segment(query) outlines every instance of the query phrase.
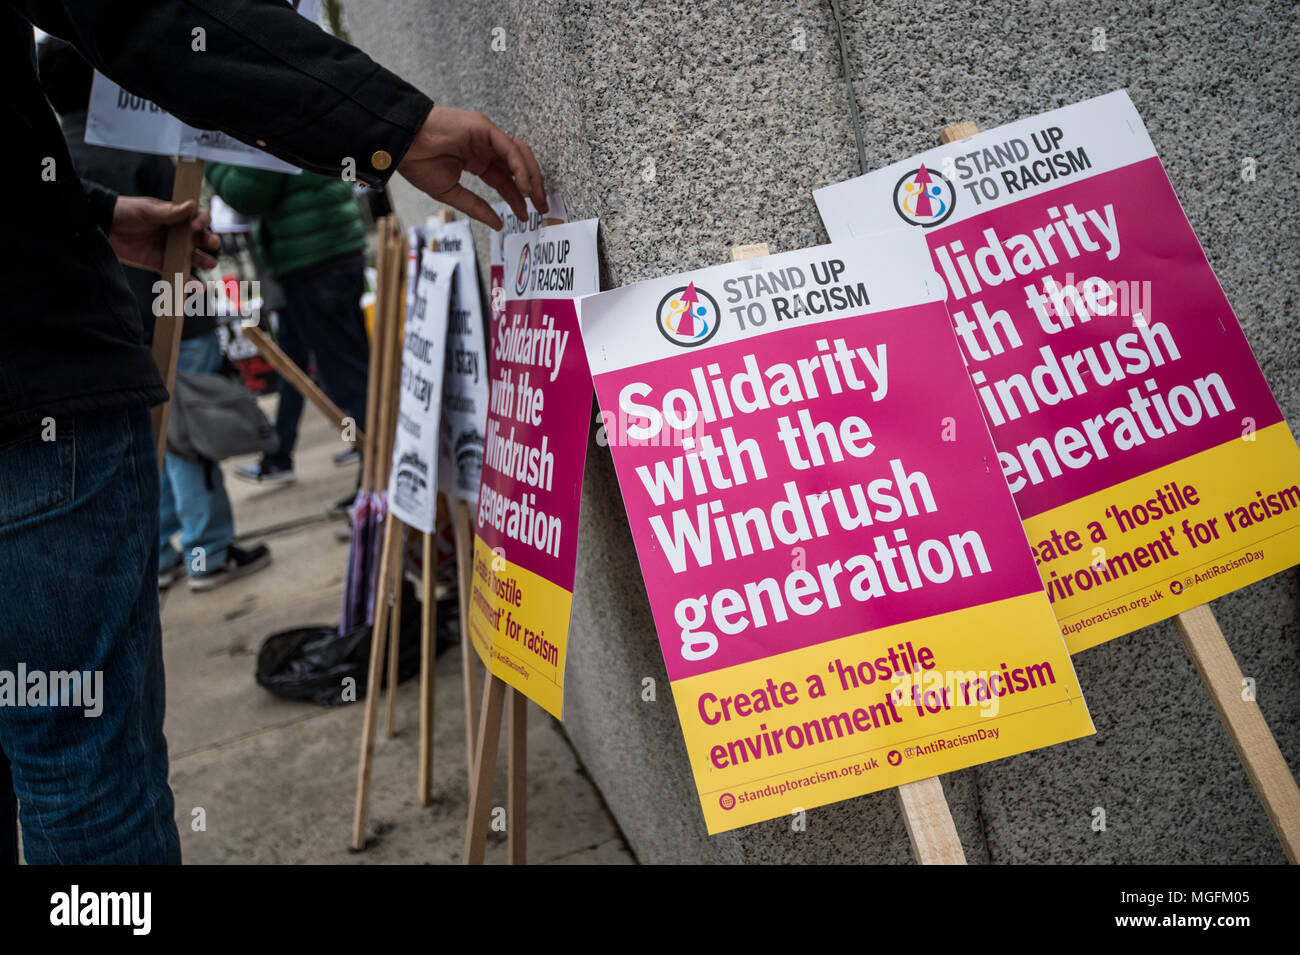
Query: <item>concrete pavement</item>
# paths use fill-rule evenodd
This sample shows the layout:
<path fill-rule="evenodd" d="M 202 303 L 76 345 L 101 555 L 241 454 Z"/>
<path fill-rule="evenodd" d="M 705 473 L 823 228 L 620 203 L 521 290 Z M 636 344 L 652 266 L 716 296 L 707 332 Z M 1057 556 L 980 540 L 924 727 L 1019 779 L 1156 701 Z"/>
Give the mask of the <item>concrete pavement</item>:
<path fill-rule="evenodd" d="M 222 465 L 241 541 L 266 541 L 272 550 L 271 566 L 210 593 L 191 593 L 182 582 L 163 595 L 162 623 L 168 694 L 167 731 L 177 819 L 185 863 L 459 863 L 468 802 L 460 648 L 443 653 L 436 666 L 433 805 L 422 808 L 417 801 L 418 680 L 412 679 L 398 688 L 398 737 L 376 741 L 370 816 L 371 847 L 359 854 L 349 850 L 363 706 L 325 707 L 275 698 L 254 683 L 256 649 L 268 634 L 289 627 L 337 623 L 347 546 L 334 536 L 341 522 L 326 518 L 327 507 L 354 487 L 357 465 L 335 468 L 330 456 L 343 447 L 324 419 L 310 405 L 304 412 L 295 464 L 299 480 L 288 486 L 261 489 L 233 478 L 234 459 Z M 528 857 L 530 863 L 630 863 L 634 861 L 603 802 L 553 718 L 529 704 Z M 489 834 L 487 863 L 505 862 L 506 832 Z M 505 806 L 504 738 L 493 806 Z M 275 397 L 263 399 L 263 410 L 274 417 Z"/>

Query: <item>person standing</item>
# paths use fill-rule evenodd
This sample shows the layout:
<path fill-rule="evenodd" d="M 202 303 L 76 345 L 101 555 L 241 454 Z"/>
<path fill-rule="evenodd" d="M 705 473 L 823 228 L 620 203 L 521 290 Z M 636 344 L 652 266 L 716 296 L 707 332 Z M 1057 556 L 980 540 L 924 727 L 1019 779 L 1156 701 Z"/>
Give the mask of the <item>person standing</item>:
<path fill-rule="evenodd" d="M 278 344 L 297 365 L 306 370 L 313 355 L 324 393 L 359 426 L 365 419 L 369 347 L 360 300 L 364 289 L 365 230 L 350 181 L 306 171 L 297 175 L 216 163 L 208 165 L 206 175 L 216 194 L 240 214 L 257 217 L 252 236 L 267 274 L 280 284 L 285 300 L 277 330 Z M 236 467 L 235 476 L 261 485 L 294 481 L 293 455 L 304 399 L 286 378 L 280 377 L 276 424 L 280 448 L 255 464 Z"/>
<path fill-rule="evenodd" d="M 213 462 L 188 459 L 169 452 L 165 455 L 160 488 L 160 553 L 157 585 L 164 590 L 188 575 L 190 590 L 207 591 L 269 565 L 269 548 L 263 543 L 246 549 L 232 544 L 235 531 L 233 512 L 219 467 Z M 167 157 L 89 144 L 84 140 L 93 69 L 69 43 L 49 36 L 39 45 L 37 58 L 41 84 L 57 114 L 78 176 L 121 194 L 145 196 L 163 200 L 170 196 L 175 166 Z M 223 365 L 215 318 L 209 309 L 202 314 L 185 316 L 177 362 L 177 372 L 214 373 Z M 152 343 L 158 274 L 126 265 L 127 281 L 138 304 L 144 343 Z M 170 542 L 179 534 L 180 552 Z"/>
<path fill-rule="evenodd" d="M 7 95 L 0 103 L 5 128 L 16 134 L 0 155 L 9 220 L 22 226 L 0 231 L 0 259 L 10 278 L 8 307 L 0 317 L 0 567 L 11 569 L 0 588 L 0 670 L 80 671 L 103 675 L 99 715 L 68 706 L 0 707 L 0 747 L 18 798 L 25 858 L 31 863 L 159 864 L 181 861 L 163 726 L 165 694 L 157 592 L 159 486 L 149 407 L 167 399 L 119 261 L 160 271 L 169 228 L 188 222 L 195 235 L 194 267 L 212 268 L 217 241 L 196 204 L 119 195 L 79 179 L 35 69 L 33 26 L 72 43 L 95 68 L 194 126 L 220 129 L 287 161 L 326 175 L 351 167 L 366 184 L 380 187 L 397 171 L 422 192 L 496 229 L 502 224 L 487 202 L 459 182 L 464 171 L 477 175 L 525 218 L 524 193 L 543 211 L 547 199 L 539 167 L 529 148 L 478 113 L 440 106 L 354 48 L 314 27 L 280 0 L 0 0 L 0 69 Z M 196 30 L 206 38 L 203 52 L 190 45 Z"/>

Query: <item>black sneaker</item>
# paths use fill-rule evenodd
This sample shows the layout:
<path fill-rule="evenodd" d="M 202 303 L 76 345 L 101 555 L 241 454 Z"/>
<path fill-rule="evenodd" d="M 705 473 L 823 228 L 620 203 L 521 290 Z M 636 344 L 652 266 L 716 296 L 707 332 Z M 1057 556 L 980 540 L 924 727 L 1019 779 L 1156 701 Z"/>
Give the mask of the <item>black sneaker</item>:
<path fill-rule="evenodd" d="M 215 589 L 231 581 L 253 573 L 269 565 L 271 561 L 270 549 L 264 544 L 260 544 L 248 550 L 232 545 L 227 548 L 227 558 L 225 567 L 189 578 L 189 590 L 201 592 Z"/>
<path fill-rule="evenodd" d="M 184 561 L 179 561 L 167 569 L 158 573 L 158 586 L 160 591 L 165 591 L 186 575 Z"/>
<path fill-rule="evenodd" d="M 272 485 L 292 483 L 297 479 L 292 465 L 285 466 L 263 458 L 255 465 L 243 465 L 234 468 L 234 475 L 244 481 L 260 485 Z"/>

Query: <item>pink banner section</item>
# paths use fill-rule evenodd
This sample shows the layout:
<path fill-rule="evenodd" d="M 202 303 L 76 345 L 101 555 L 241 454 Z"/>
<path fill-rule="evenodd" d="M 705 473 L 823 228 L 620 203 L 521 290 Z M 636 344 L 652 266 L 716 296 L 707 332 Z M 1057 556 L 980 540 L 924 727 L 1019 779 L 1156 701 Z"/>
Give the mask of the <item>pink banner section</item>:
<path fill-rule="evenodd" d="M 505 559 L 572 591 L 574 580 L 582 479 L 591 404 L 591 381 L 573 301 L 565 299 L 507 300 L 503 315 L 492 323 L 490 351 L 491 384 L 484 450 L 483 475 L 476 515 L 476 532 L 491 548 L 504 548 Z"/>
<path fill-rule="evenodd" d="M 947 304 L 1020 514 L 1024 519 L 1277 423 L 1283 417 L 1157 158 L 1152 158 L 1053 189 L 925 233 L 936 268 L 950 290 Z"/>
<path fill-rule="evenodd" d="M 617 472 L 670 677 L 677 680 L 849 635 L 1042 590 L 958 351 L 952 350 L 949 317 L 942 303 L 932 302 L 854 318 L 791 327 L 598 375 L 595 380 Z"/>

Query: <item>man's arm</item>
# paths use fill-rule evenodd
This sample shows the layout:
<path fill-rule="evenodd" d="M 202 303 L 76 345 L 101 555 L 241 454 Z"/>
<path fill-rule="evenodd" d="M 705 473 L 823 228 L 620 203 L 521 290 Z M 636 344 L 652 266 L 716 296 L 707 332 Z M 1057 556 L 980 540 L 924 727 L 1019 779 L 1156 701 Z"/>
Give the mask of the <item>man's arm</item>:
<path fill-rule="evenodd" d="M 111 228 L 114 209 L 119 196 L 115 191 L 90 180 L 83 178 L 81 182 L 89 203 L 94 223 L 107 235 Z"/>
<path fill-rule="evenodd" d="M 191 125 L 219 129 L 293 163 L 328 175 L 340 175 L 348 158 L 355 162 L 357 178 L 372 184 L 386 182 L 432 107 L 432 100 L 378 65 L 357 49 L 328 35 L 278 0 L 7 0 L 37 26 L 71 43 L 100 71 L 134 93 L 150 99 Z"/>
<path fill-rule="evenodd" d="M 5 0 L 43 30 L 71 43 L 99 70 L 134 93 L 151 99 L 192 126 L 217 128 L 292 163 L 331 176 L 351 170 L 360 181 L 382 186 L 397 168 L 421 190 L 496 227 L 501 223 L 485 202 L 459 185 L 460 172 L 469 171 L 500 192 L 522 219 L 525 193 L 544 211 L 545 193 L 537 163 L 525 144 L 506 135 L 482 115 L 442 107 L 350 45 L 332 37 L 277 0 Z"/>

